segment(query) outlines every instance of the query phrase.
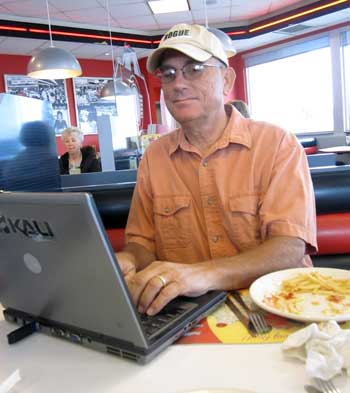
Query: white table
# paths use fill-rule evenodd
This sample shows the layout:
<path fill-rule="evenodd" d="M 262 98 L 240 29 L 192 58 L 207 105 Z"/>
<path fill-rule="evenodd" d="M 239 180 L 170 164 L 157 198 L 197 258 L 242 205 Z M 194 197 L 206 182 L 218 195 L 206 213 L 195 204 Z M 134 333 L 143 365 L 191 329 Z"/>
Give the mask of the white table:
<path fill-rule="evenodd" d="M 322 148 L 318 150 L 319 152 L 326 153 L 334 153 L 339 154 L 350 153 L 350 146 L 346 145 L 341 145 L 343 146 L 335 146 L 327 148 Z"/>
<path fill-rule="evenodd" d="M 208 344 L 204 345 L 173 345 L 147 365 L 140 365 L 70 343 L 60 339 L 46 336 L 42 334 L 37 334 L 9 347 L 5 336 L 16 326 L 0 319 L 0 385 L 10 374 L 19 368 L 22 380 L 12 389 L 11 393 L 163 393 L 181 393 L 200 388 L 230 388 L 243 389 L 258 393 L 304 393 L 303 385 L 309 383 L 301 362 L 284 358 L 279 344 L 237 345 Z M 343 389 L 343 393 L 350 392 L 350 378 L 338 377 L 337 384 Z"/>

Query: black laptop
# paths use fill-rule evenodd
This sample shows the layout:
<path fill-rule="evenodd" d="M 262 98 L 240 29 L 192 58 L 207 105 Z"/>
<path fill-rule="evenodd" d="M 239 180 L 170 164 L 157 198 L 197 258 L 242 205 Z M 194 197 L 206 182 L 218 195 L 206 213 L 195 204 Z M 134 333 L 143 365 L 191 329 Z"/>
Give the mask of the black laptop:
<path fill-rule="evenodd" d="M 143 363 L 147 362 L 181 336 L 225 300 L 226 292 L 214 291 L 196 298 L 180 297 L 171 302 L 157 316 L 147 317 L 138 313 L 132 301 L 107 236 L 92 196 L 86 193 L 18 193 L 0 193 L 0 301 L 5 309 L 4 313 L 5 319 L 30 329 L 58 337 L 115 355 Z"/>

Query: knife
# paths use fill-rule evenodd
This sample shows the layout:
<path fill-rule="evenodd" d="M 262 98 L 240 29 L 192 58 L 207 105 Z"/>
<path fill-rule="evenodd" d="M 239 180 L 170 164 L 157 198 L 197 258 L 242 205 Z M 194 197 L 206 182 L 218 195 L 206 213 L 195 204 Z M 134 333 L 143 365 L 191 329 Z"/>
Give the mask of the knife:
<path fill-rule="evenodd" d="M 249 321 L 248 317 L 245 316 L 234 303 L 229 297 L 227 297 L 226 302 L 227 305 L 236 316 L 238 319 L 244 326 L 252 337 L 256 337 L 257 334 L 256 333 L 254 329 L 251 325 Z"/>

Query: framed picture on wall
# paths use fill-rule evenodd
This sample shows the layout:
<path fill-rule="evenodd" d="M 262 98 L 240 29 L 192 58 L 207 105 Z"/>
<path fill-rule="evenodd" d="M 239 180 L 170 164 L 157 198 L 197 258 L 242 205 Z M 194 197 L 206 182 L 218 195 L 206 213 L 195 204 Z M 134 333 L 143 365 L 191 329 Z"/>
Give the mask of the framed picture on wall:
<path fill-rule="evenodd" d="M 73 84 L 77 119 L 78 127 L 86 134 L 93 133 L 97 133 L 97 120 L 98 116 L 104 115 L 117 116 L 117 110 L 115 102 L 104 102 L 100 97 L 101 90 L 108 81 L 113 78 L 78 77 L 73 79 Z"/>
<path fill-rule="evenodd" d="M 65 80 L 53 80 L 35 79 L 22 75 L 4 74 L 5 84 L 5 91 L 8 93 L 33 98 L 49 101 L 51 103 L 53 111 L 55 133 L 59 135 L 65 127 L 70 126 L 70 119 L 68 102 L 67 97 L 67 93 Z"/>

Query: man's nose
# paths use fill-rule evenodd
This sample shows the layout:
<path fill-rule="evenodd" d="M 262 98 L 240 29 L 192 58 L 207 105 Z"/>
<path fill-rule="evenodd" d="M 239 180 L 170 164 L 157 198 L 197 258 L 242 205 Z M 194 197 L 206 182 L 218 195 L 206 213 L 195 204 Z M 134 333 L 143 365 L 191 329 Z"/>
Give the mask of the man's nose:
<path fill-rule="evenodd" d="M 178 86 L 182 86 L 187 83 L 187 79 L 185 78 L 184 73 L 182 69 L 176 69 L 175 77 L 173 81 L 172 82 L 173 87 Z"/>

